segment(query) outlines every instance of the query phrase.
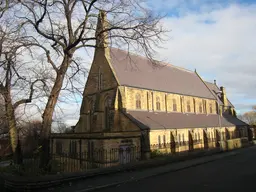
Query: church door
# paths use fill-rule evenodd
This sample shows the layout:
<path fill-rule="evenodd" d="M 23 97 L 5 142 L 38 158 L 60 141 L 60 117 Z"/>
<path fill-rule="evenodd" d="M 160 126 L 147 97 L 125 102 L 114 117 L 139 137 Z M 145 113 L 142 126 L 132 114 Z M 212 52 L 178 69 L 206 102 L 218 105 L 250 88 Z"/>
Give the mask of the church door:
<path fill-rule="evenodd" d="M 130 146 L 120 146 L 119 151 L 119 160 L 120 164 L 125 164 L 130 162 L 131 160 L 131 151 Z"/>

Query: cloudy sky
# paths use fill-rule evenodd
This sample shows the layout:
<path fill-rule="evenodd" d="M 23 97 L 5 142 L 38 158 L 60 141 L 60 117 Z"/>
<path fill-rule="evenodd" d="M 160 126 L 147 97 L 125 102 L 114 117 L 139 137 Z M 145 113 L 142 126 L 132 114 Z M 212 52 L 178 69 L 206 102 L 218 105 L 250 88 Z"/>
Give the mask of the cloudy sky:
<path fill-rule="evenodd" d="M 154 4 L 152 0 L 152 6 L 157 11 L 162 11 L 166 12 L 168 16 L 164 22 L 165 27 L 172 31 L 168 34 L 169 40 L 163 46 L 166 48 L 159 50 L 159 57 L 175 65 L 181 66 L 191 70 L 196 69 L 199 74 L 206 80 L 212 82 L 216 79 L 218 85 L 226 87 L 228 96 L 231 101 L 235 106 L 238 112 L 243 112 L 250 109 L 252 105 L 256 104 L 256 41 L 256 1 L 249 0 L 239 1 L 218 0 L 214 1 L 204 0 L 193 0 L 189 1 L 181 0 L 161 0 Z"/>
<path fill-rule="evenodd" d="M 213 1 L 207 0 L 151 0 L 148 5 L 156 11 L 168 15 L 163 21 L 164 27 L 170 31 L 168 34 L 168 41 L 162 45 L 163 49 L 158 50 L 158 58 L 172 64 L 192 70 L 196 69 L 203 79 L 212 82 L 216 79 L 218 85 L 226 87 L 228 96 L 231 101 L 235 106 L 239 114 L 250 109 L 252 105 L 256 104 L 256 49 L 256 0 L 232 0 L 217 0 Z M 76 124 L 79 117 L 80 102 L 73 102 L 71 108 L 69 104 L 61 104 L 62 114 L 67 124 L 72 125 Z"/>

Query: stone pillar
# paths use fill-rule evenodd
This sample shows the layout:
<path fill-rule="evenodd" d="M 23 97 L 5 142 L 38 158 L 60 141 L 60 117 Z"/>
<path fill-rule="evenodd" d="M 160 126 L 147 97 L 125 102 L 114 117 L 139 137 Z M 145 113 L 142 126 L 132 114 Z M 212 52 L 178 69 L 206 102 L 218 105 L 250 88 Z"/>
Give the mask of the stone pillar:
<path fill-rule="evenodd" d="M 226 110 L 228 106 L 228 102 L 226 94 L 226 89 L 222 86 L 221 88 L 220 86 L 221 93 L 222 91 L 221 95 L 221 99 L 223 103 L 224 107 L 223 105 L 224 109 L 224 112 Z"/>

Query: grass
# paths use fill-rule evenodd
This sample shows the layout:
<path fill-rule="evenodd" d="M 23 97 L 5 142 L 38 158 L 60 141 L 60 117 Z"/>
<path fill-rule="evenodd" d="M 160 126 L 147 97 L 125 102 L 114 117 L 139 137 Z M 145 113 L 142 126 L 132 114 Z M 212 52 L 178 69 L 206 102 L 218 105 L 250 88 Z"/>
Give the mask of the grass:
<path fill-rule="evenodd" d="M 35 176 L 46 175 L 57 174 L 59 171 L 60 173 L 60 165 L 58 161 L 54 160 L 53 159 L 50 163 L 51 167 L 51 171 L 47 171 L 40 169 L 39 164 L 39 159 L 35 159 L 37 160 L 28 160 L 24 161 L 22 165 L 20 165 L 10 164 L 9 166 L 1 167 L 0 168 L 0 173 L 8 173 L 13 175 L 24 176 Z"/>

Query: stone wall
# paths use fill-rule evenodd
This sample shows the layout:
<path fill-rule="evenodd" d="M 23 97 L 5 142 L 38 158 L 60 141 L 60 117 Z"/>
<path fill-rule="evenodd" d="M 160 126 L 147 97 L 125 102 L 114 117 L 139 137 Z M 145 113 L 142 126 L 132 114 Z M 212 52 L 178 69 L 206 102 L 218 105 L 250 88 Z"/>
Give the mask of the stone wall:
<path fill-rule="evenodd" d="M 216 101 L 214 100 L 195 97 L 176 94 L 162 92 L 158 91 L 154 91 L 145 89 L 134 88 L 130 87 L 126 87 L 120 86 L 121 93 L 123 105 L 122 107 L 128 110 L 139 110 L 154 111 L 158 111 L 156 105 L 156 99 L 159 98 L 160 102 L 160 111 L 172 112 L 174 111 L 173 106 L 173 100 L 175 100 L 177 105 L 177 112 L 182 112 L 186 113 L 189 112 L 188 107 L 188 102 L 190 102 L 190 112 L 193 113 L 200 113 L 199 107 L 201 102 L 202 106 L 202 113 L 209 114 L 210 112 L 210 104 L 212 107 L 212 113 L 215 114 L 217 113 L 216 108 Z M 140 94 L 141 102 L 141 109 L 137 109 L 136 106 L 136 95 Z M 204 104 L 205 102 L 205 106 L 204 108 Z"/>
<path fill-rule="evenodd" d="M 231 140 L 234 136 L 233 132 L 234 133 L 236 129 L 235 127 L 226 127 L 218 128 L 220 127 L 215 128 L 211 127 L 213 128 L 193 128 L 173 129 L 167 129 L 155 130 L 151 130 L 149 134 L 150 144 L 153 145 L 159 144 L 160 140 L 160 144 L 164 143 L 164 139 L 166 144 L 171 142 L 171 134 L 172 134 L 175 140 L 175 142 L 188 142 L 189 140 L 189 134 L 191 134 L 191 136 L 194 141 L 199 140 L 203 140 L 204 138 L 204 133 L 206 137 L 207 135 L 208 140 L 212 139 L 216 139 L 216 130 L 217 130 L 221 138 L 228 130 Z"/>
<path fill-rule="evenodd" d="M 222 151 L 223 150 L 231 150 L 239 148 L 245 147 L 249 145 L 249 142 L 247 137 L 242 137 L 244 138 L 230 139 L 232 140 L 222 141 L 220 143 Z"/>
<path fill-rule="evenodd" d="M 88 134 L 86 138 L 82 138 L 82 134 L 71 135 L 66 134 L 62 139 L 61 136 L 52 138 L 51 149 L 53 154 L 57 154 L 61 152 L 56 149 L 58 144 L 59 142 L 61 145 L 61 151 L 63 153 L 70 153 L 70 147 L 72 142 L 75 143 L 72 150 L 76 153 L 85 153 L 89 151 L 90 150 L 97 150 L 101 149 L 105 150 L 118 149 L 122 146 L 129 146 L 136 147 L 140 148 L 141 145 L 140 132 L 127 132 L 125 133 L 108 133 L 101 135 L 96 136 L 92 134 Z M 81 142 L 81 147 L 80 145 Z"/>
<path fill-rule="evenodd" d="M 116 93 L 116 89 L 110 89 L 112 90 L 107 90 L 103 91 L 99 94 L 94 94 L 86 96 L 84 96 L 83 103 L 81 110 L 80 118 L 76 126 L 75 131 L 75 132 L 79 133 L 84 132 L 102 132 L 105 128 L 105 122 L 104 124 L 105 119 L 104 106 L 106 99 L 111 99 L 111 105 L 109 109 L 114 110 L 115 101 Z M 92 109 L 92 106 L 90 102 L 94 102 L 95 108 L 96 109 Z M 91 120 L 92 122 L 91 124 L 89 123 Z"/>

